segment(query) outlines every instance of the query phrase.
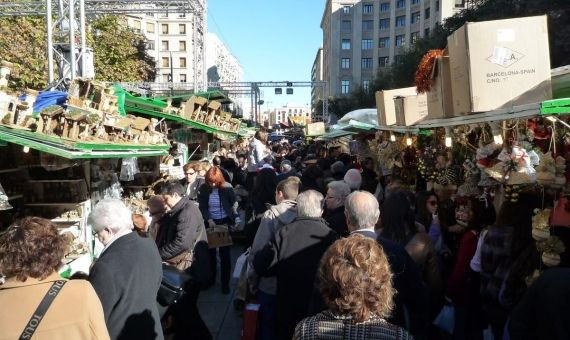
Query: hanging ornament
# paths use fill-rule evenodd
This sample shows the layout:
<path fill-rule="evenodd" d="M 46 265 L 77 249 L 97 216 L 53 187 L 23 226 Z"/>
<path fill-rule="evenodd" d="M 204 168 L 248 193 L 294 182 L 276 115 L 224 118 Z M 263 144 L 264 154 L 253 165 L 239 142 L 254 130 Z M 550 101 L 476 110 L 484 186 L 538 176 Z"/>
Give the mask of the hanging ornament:
<path fill-rule="evenodd" d="M 415 83 L 418 93 L 424 93 L 430 91 L 432 87 L 433 83 L 432 77 L 433 71 L 437 61 L 437 58 L 443 56 L 444 50 L 433 49 L 435 50 L 430 50 L 424 55 L 419 64 L 417 70 L 415 74 Z"/>
<path fill-rule="evenodd" d="M 538 209 L 535 209 L 535 214 L 532 218 L 532 237 L 537 241 L 544 241 L 550 238 L 550 230 L 549 221 L 551 213 L 551 209 L 546 209 L 542 210 Z"/>
<path fill-rule="evenodd" d="M 537 249 L 543 253 L 541 258 L 543 263 L 548 266 L 551 267 L 559 265 L 561 260 L 560 255 L 565 252 L 565 247 L 563 242 L 556 236 L 552 236 L 545 241 L 537 242 Z"/>
<path fill-rule="evenodd" d="M 9 204 L 9 200 L 7 195 L 4 190 L 1 184 L 0 185 L 0 211 L 3 210 L 9 210 L 14 208 Z"/>

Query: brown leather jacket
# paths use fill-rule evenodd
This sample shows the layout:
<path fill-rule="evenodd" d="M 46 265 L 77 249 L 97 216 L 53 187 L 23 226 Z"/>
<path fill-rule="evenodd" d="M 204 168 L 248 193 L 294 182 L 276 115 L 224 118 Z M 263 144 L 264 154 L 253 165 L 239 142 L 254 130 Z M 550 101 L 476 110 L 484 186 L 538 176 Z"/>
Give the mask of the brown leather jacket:
<path fill-rule="evenodd" d="M 437 254 L 433 244 L 427 233 L 420 231 L 415 234 L 405 246 L 406 251 L 414 261 L 421 269 L 422 276 L 432 294 L 438 294 L 442 292 L 443 287 Z"/>

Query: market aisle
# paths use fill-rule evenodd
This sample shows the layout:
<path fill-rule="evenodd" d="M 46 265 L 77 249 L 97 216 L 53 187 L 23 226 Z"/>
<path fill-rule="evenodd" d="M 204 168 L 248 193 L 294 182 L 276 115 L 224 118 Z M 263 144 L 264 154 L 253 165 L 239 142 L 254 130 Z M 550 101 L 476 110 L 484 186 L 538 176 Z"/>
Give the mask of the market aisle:
<path fill-rule="evenodd" d="M 209 289 L 201 293 L 198 302 L 198 307 L 202 317 L 212 334 L 214 340 L 227 340 L 240 339 L 242 322 L 242 318 L 238 316 L 233 307 L 233 299 L 237 280 L 232 280 L 230 284 L 231 293 L 227 295 L 222 295 L 219 274 L 219 263 L 218 266 L 218 276 L 215 285 Z M 232 248 L 232 272 L 236 260 L 243 251 L 242 245 L 234 245 Z"/>

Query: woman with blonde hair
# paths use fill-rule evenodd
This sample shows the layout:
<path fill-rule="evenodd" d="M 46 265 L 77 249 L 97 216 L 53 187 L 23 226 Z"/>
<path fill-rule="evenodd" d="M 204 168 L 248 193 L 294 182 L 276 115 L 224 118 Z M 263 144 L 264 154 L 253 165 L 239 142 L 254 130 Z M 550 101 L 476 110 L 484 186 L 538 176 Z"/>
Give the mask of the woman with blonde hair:
<path fill-rule="evenodd" d="M 393 308 L 395 291 L 392 285 L 392 275 L 387 258 L 382 249 L 374 239 L 358 234 L 353 235 L 336 241 L 327 251 L 321 260 L 318 276 L 321 293 L 328 310 L 303 320 L 297 325 L 293 339 L 300 340 L 322 339 L 365 340 L 405 340 L 412 338 L 403 328 L 388 323 L 385 319 L 389 317 Z"/>

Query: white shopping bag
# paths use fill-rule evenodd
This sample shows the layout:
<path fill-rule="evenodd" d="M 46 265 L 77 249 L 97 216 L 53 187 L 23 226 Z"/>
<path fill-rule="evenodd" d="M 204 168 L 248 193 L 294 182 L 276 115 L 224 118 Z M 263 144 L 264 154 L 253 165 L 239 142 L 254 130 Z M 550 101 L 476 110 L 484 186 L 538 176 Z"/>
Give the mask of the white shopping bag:
<path fill-rule="evenodd" d="M 453 304 L 445 304 L 442 308 L 440 312 L 433 322 L 434 325 L 446 332 L 450 334 L 454 334 L 453 333 L 455 322 L 455 312 Z"/>
<path fill-rule="evenodd" d="M 249 254 L 249 249 L 239 256 L 236 262 L 233 273 L 233 278 L 235 279 L 239 279 L 242 271 L 246 262 L 247 258 Z"/>

